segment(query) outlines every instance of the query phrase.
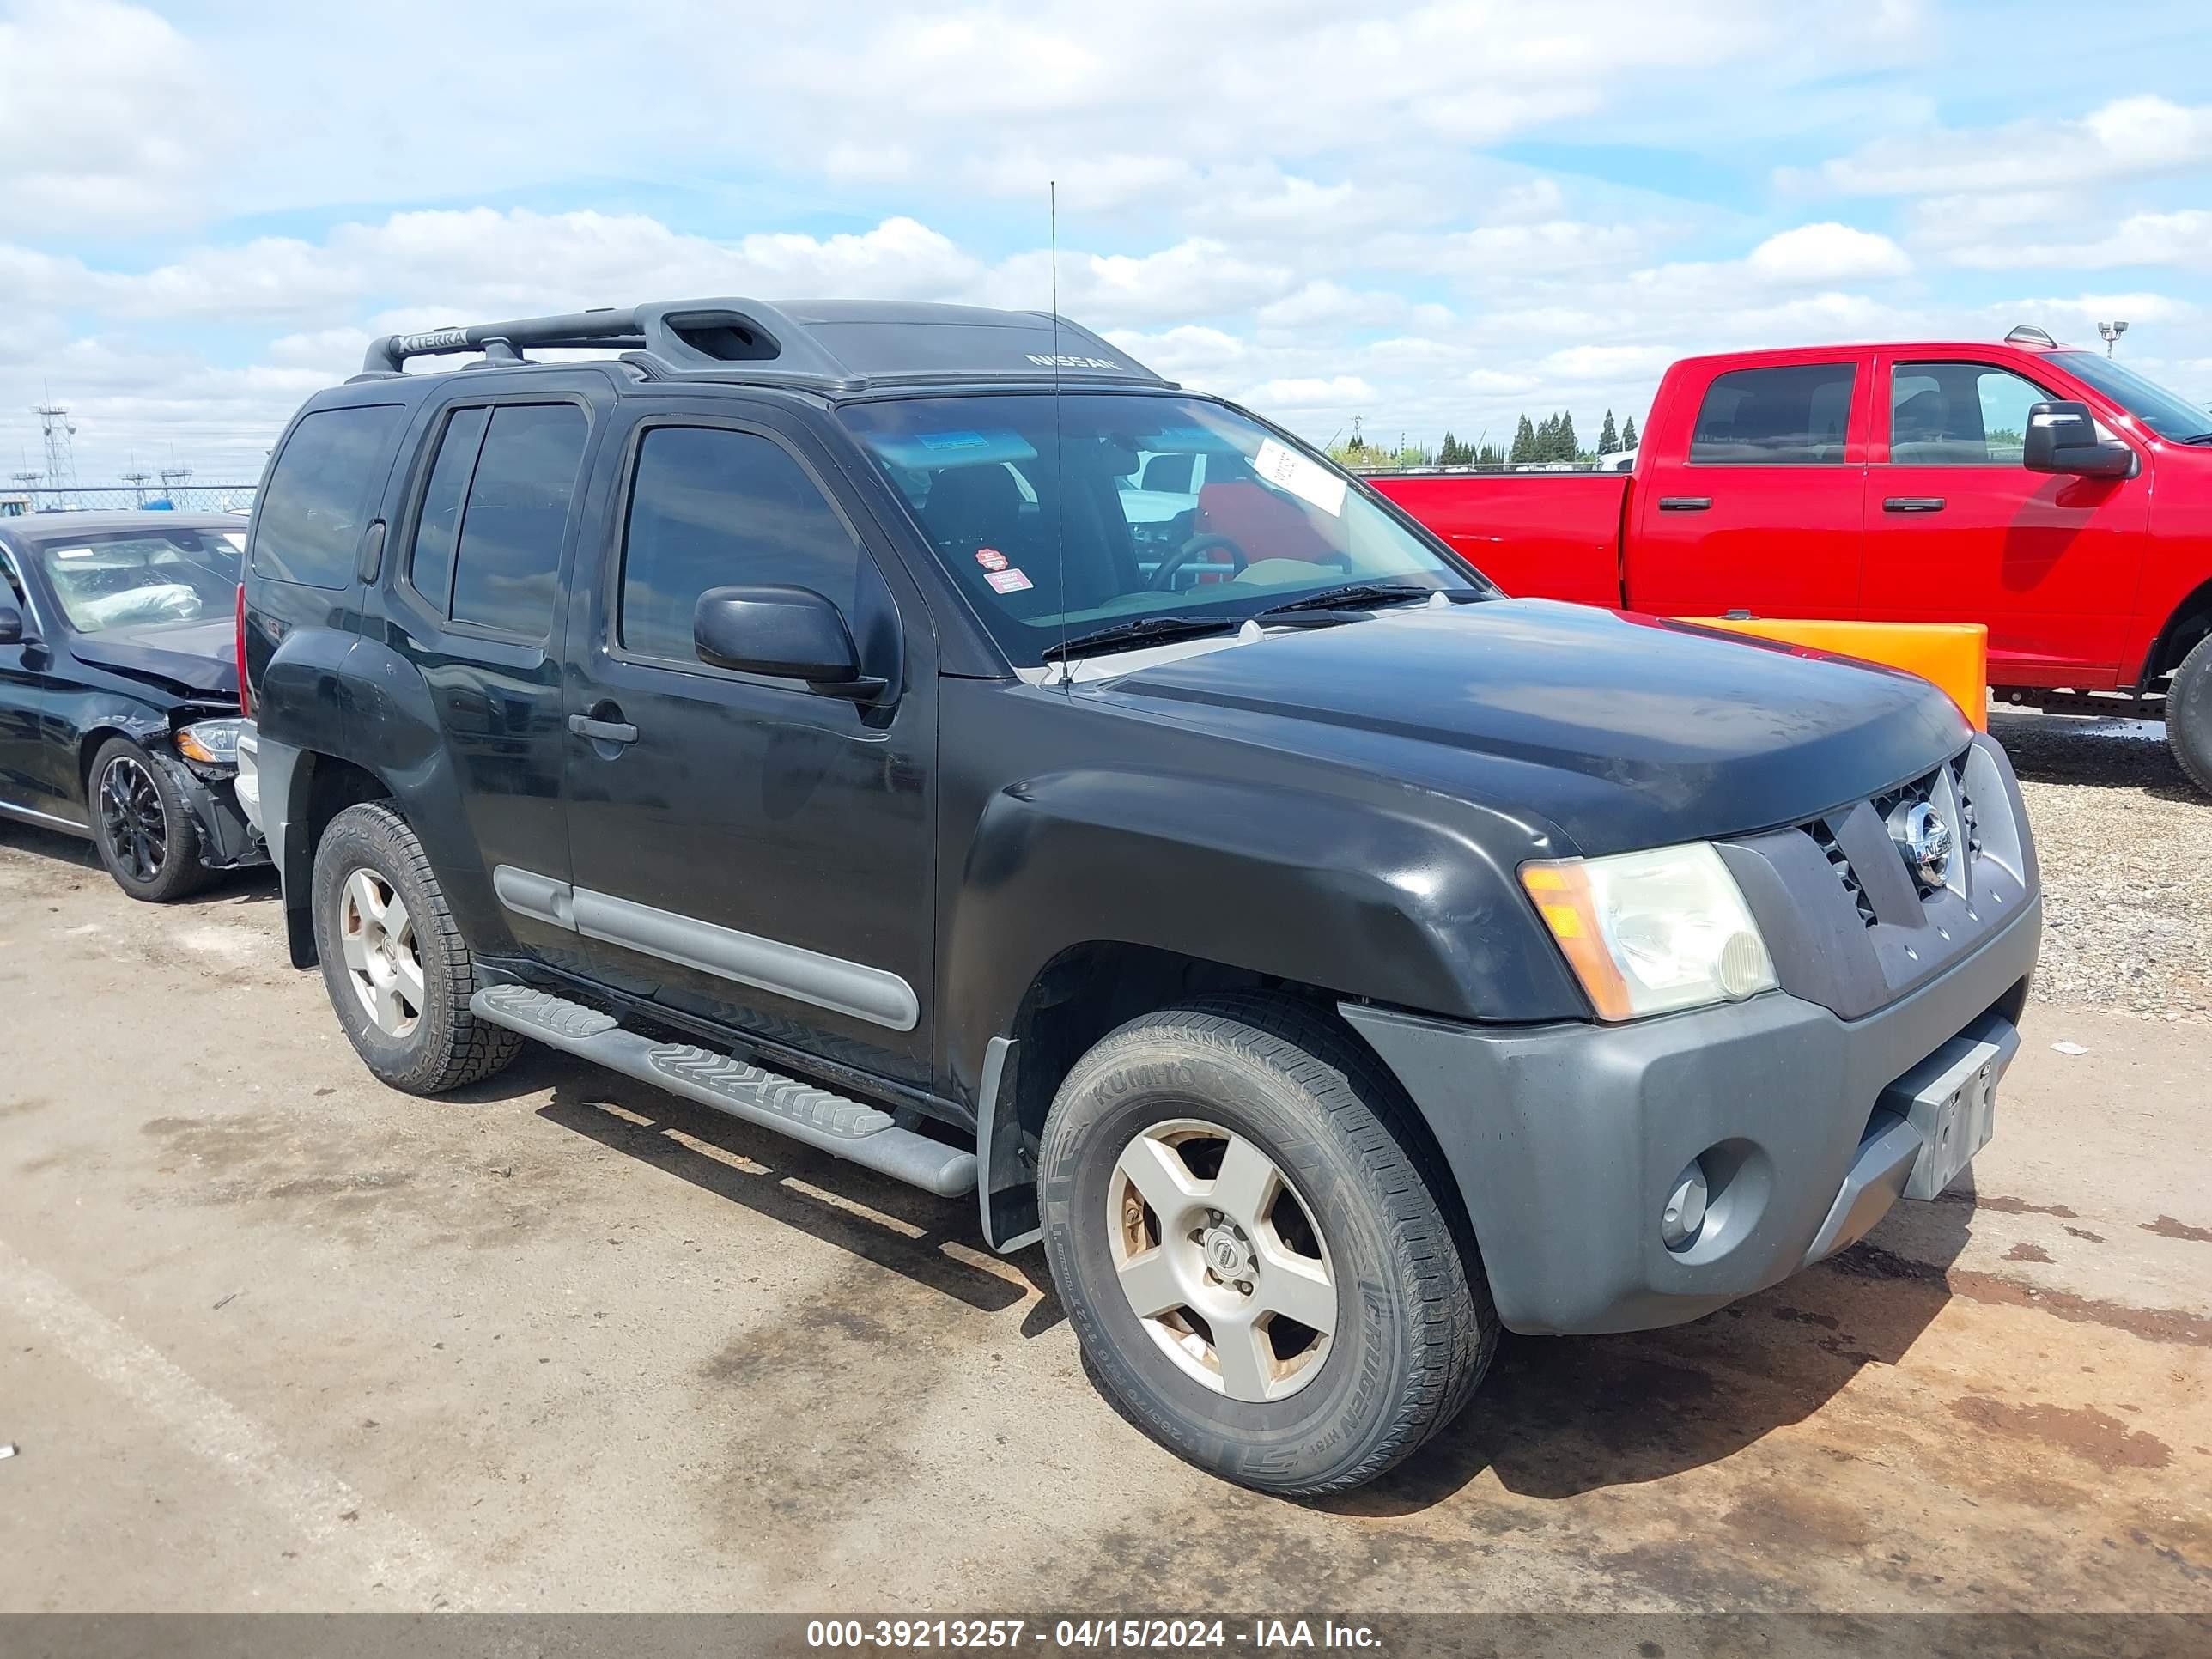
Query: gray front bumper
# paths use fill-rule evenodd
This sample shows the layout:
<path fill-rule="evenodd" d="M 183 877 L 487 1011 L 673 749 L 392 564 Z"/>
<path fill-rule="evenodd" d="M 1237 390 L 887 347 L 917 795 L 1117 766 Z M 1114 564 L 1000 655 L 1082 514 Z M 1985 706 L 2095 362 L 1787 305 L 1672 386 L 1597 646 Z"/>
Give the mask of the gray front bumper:
<path fill-rule="evenodd" d="M 1772 1284 L 1863 1235 L 1906 1187 L 1928 1137 L 1884 1091 L 1964 1033 L 2001 1034 L 2019 1018 L 2040 941 L 2039 896 L 1965 958 L 1903 999 L 1856 1021 L 1787 994 L 1620 1025 L 1476 1026 L 1351 1003 L 1340 1009 L 1396 1074 L 1436 1133 L 1465 1198 L 1494 1299 L 1507 1328 L 1526 1333 L 1594 1333 L 1646 1328 L 1687 1321 Z M 1662 1242 L 1657 1218 L 1679 1174 L 1701 1156 L 1719 1176 L 1705 1228 L 1680 1253 Z"/>

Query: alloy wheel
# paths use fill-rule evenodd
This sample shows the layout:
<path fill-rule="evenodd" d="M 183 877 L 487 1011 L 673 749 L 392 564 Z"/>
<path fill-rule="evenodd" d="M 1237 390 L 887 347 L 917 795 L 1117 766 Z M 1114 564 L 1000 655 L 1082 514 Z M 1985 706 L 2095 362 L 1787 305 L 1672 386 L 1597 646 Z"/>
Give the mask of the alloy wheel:
<path fill-rule="evenodd" d="M 1130 1306 L 1161 1352 L 1200 1384 L 1241 1401 L 1269 1401 L 1293 1395 L 1319 1375 L 1338 1317 L 1334 1270 L 1311 1211 L 1273 1159 L 1249 1138 L 1201 1120 L 1178 1120 L 1146 1128 L 1123 1148 L 1109 1185 L 1106 1223 L 1116 1275 Z"/>
<path fill-rule="evenodd" d="M 161 875 L 167 854 L 166 816 L 155 780 L 144 763 L 127 753 L 111 762 L 100 776 L 98 802 L 107 845 L 118 864 L 135 882 L 153 883 Z"/>
<path fill-rule="evenodd" d="M 348 979 L 373 1023 L 385 1036 L 404 1039 L 413 1033 L 425 1007 L 424 975 L 412 920 L 394 887 L 374 870 L 361 866 L 347 876 L 340 890 L 339 930 Z"/>

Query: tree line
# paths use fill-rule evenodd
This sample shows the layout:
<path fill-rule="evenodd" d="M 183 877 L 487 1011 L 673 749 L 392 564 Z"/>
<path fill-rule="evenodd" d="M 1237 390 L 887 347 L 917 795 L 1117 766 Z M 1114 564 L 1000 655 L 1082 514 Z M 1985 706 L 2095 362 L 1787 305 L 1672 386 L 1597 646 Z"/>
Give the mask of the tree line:
<path fill-rule="evenodd" d="M 1332 457 L 1348 468 L 1370 470 L 1432 466 L 1498 466 L 1556 464 L 1595 464 L 1600 458 L 1636 448 L 1638 435 L 1632 416 L 1616 425 L 1613 410 L 1607 409 L 1595 448 L 1583 448 L 1578 438 L 1571 411 L 1561 410 L 1536 422 L 1522 412 L 1509 448 L 1486 441 L 1469 444 L 1447 430 L 1435 448 L 1404 441 L 1393 448 L 1366 439 L 1356 417 L 1349 440 L 1329 446 Z"/>

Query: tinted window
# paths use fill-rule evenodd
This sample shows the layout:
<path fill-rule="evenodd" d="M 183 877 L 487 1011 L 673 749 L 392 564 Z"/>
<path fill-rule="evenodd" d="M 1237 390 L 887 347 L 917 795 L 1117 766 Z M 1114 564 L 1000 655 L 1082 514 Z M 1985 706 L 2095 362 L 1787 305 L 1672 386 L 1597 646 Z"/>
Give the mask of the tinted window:
<path fill-rule="evenodd" d="M 798 462 L 777 444 L 760 435 L 724 429 L 656 427 L 643 437 L 631 495 L 623 567 L 620 632 L 625 650 L 657 658 L 694 661 L 693 615 L 698 596 L 708 588 L 733 584 L 799 586 L 818 592 L 856 616 L 856 586 L 862 555 L 841 520 Z"/>
<path fill-rule="evenodd" d="M 1899 363 L 1893 370 L 1890 450 L 1891 461 L 1907 465 L 2021 465 L 2029 409 L 2051 395 L 2018 375 L 1992 366 L 1960 362 Z"/>
<path fill-rule="evenodd" d="M 1705 395 L 1693 433 L 1689 459 L 1694 464 L 1842 465 L 1856 369 L 1850 363 L 1791 366 L 1731 372 L 1717 377 Z"/>
<path fill-rule="evenodd" d="M 329 409 L 308 414 L 294 429 L 254 509 L 252 567 L 257 573 L 283 580 L 331 588 L 345 588 L 352 580 L 362 532 L 371 514 L 388 465 L 390 446 L 404 412 L 401 406 L 386 404 Z"/>
<path fill-rule="evenodd" d="M 453 557 L 464 501 L 491 411 L 484 408 L 454 410 L 448 420 L 424 495 L 409 567 L 409 582 L 442 612 L 447 609 L 453 586 Z"/>
<path fill-rule="evenodd" d="M 497 406 L 492 413 L 467 493 L 455 564 L 451 612 L 453 618 L 540 638 L 550 633 L 561 544 L 587 430 L 584 412 L 573 404 Z"/>

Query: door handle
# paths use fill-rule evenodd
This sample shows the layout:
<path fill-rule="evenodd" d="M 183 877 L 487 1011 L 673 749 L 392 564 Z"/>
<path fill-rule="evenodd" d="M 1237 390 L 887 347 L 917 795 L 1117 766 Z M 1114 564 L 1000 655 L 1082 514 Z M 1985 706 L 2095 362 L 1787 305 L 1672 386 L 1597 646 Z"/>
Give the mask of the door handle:
<path fill-rule="evenodd" d="M 580 714 L 568 715 L 568 726 L 572 733 L 597 741 L 624 745 L 636 742 L 639 733 L 633 724 L 599 720 Z"/>
<path fill-rule="evenodd" d="M 1886 497 L 1882 510 L 1892 513 L 1931 513 L 1942 511 L 1946 505 L 1946 499 L 1940 497 Z"/>
<path fill-rule="evenodd" d="M 1695 512 L 1709 510 L 1712 504 L 1711 498 L 1705 496 L 1662 496 L 1657 502 L 1659 510 L 1665 512 Z"/>

